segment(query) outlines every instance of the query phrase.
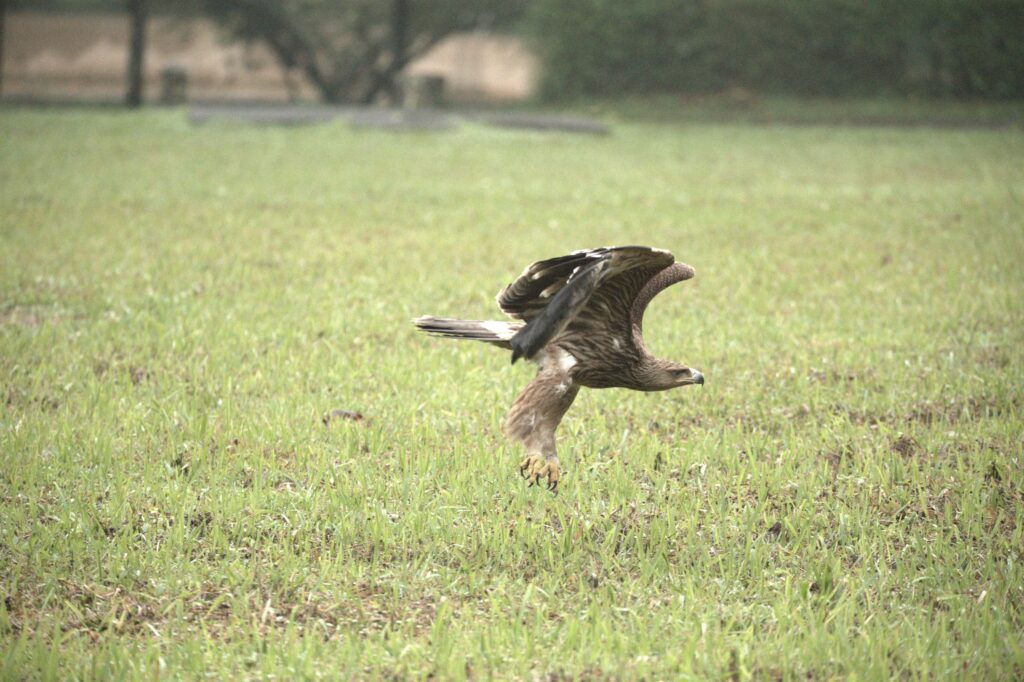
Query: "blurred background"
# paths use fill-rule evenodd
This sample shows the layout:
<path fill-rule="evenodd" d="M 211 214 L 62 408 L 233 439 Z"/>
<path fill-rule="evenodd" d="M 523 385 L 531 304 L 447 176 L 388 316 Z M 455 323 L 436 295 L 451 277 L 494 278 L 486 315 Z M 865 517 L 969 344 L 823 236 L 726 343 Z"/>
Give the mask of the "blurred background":
<path fill-rule="evenodd" d="M 2 99 L 11 102 L 123 102 L 129 104 L 225 101 L 427 106 L 573 101 L 624 96 L 723 97 L 740 105 L 755 103 L 760 95 L 983 100 L 1014 100 L 1024 96 L 1024 2 L 1017 0 L 639 0 L 61 0 L 0 0 L 2 43 Z"/>

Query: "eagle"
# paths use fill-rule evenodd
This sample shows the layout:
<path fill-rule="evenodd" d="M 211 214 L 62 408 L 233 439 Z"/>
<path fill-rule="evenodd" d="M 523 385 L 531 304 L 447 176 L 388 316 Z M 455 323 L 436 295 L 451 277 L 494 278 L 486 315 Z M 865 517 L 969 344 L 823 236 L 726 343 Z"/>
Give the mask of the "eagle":
<path fill-rule="evenodd" d="M 502 425 L 505 435 L 526 447 L 519 469 L 531 486 L 547 478 L 547 488 L 556 493 L 562 473 L 556 451 L 555 431 L 581 387 L 600 388 L 618 387 L 647 392 L 705 383 L 701 372 L 688 366 L 653 356 L 646 348 L 642 336 L 643 315 L 649 303 L 662 289 L 695 276 L 693 267 L 677 261 L 670 251 L 643 246 L 589 248 L 530 264 L 519 277 L 497 295 L 498 306 L 515 322 L 467 320 L 423 316 L 413 321 L 421 331 L 446 337 L 482 341 L 512 352 L 512 364 L 522 357 L 539 365 L 538 373 L 516 398 Z"/>

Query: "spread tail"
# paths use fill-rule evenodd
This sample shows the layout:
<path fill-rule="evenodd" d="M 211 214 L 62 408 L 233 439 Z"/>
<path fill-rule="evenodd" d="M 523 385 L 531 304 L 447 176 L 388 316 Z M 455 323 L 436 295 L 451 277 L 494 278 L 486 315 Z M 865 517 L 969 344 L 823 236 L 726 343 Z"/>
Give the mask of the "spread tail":
<path fill-rule="evenodd" d="M 452 338 L 473 340 L 486 342 L 508 350 L 512 350 L 511 339 L 525 324 L 519 323 L 496 321 L 464 320 L 424 316 L 413 320 L 417 327 L 422 331 L 432 334 Z"/>

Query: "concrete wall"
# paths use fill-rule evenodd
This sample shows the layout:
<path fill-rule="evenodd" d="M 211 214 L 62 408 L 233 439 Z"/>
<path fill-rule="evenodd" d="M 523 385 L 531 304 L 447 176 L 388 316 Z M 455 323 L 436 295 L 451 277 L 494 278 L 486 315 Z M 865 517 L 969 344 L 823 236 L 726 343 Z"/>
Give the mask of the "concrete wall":
<path fill-rule="evenodd" d="M 12 12 L 7 15 L 3 61 L 3 95 L 10 98 L 76 100 L 118 100 L 125 94 L 128 30 L 127 16 L 112 14 L 63 14 Z M 153 100 L 159 95 L 159 75 L 164 66 L 181 66 L 187 71 L 189 100 L 316 101 L 317 95 L 299 70 L 285 72 L 268 49 L 227 40 L 212 22 L 200 19 L 174 19 L 159 17 L 149 21 L 145 70 L 147 99 Z M 529 97 L 534 91 L 538 69 L 537 60 L 517 38 L 480 33 L 451 35 L 408 68 L 411 73 L 444 76 L 447 92 L 453 101 L 512 101 Z"/>

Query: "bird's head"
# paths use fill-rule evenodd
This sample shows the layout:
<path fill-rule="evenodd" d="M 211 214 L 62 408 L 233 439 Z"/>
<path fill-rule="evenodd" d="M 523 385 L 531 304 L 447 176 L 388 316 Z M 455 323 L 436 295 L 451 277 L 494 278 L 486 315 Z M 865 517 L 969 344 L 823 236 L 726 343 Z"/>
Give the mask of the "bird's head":
<path fill-rule="evenodd" d="M 644 384 L 649 387 L 645 390 L 657 391 L 695 384 L 704 385 L 704 376 L 700 371 L 668 360 L 657 359 L 644 367 Z"/>

